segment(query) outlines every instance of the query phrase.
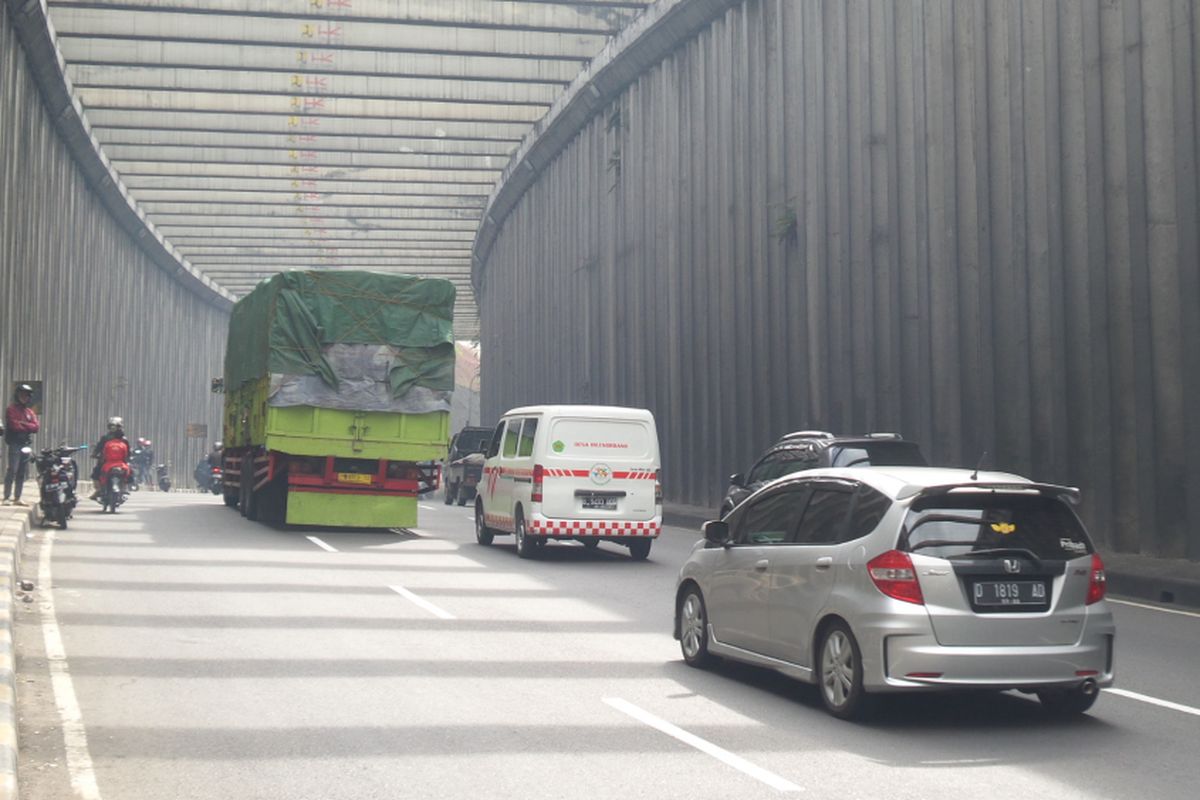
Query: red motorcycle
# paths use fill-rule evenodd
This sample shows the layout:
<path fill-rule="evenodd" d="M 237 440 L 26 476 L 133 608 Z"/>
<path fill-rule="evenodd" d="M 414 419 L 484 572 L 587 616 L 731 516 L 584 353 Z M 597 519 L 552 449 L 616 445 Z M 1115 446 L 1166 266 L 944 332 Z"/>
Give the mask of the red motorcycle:
<path fill-rule="evenodd" d="M 114 463 L 106 467 L 101 474 L 101 490 L 100 499 L 105 513 L 116 513 L 117 508 L 127 499 L 129 486 L 131 481 L 133 472 L 131 466 L 127 463 Z"/>

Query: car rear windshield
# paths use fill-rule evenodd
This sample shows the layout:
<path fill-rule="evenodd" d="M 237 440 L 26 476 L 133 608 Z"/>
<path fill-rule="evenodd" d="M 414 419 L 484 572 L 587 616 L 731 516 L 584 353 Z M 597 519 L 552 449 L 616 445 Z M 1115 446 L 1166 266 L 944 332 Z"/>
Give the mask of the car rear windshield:
<path fill-rule="evenodd" d="M 477 452 L 483 452 L 486 448 L 492 434 L 491 429 L 477 431 L 465 431 L 460 433 L 455 443 L 455 448 L 462 454 Z"/>
<path fill-rule="evenodd" d="M 1092 546 L 1082 525 L 1072 510 L 1061 500 L 1044 495 L 1000 493 L 970 493 L 918 499 L 908 514 L 899 549 L 942 558 L 947 558 L 1013 551 L 1022 551 L 1044 559 L 1071 559 L 1092 553 Z"/>
<path fill-rule="evenodd" d="M 837 467 L 862 466 L 925 466 L 927 463 L 916 442 L 894 441 L 867 441 L 834 446 L 830 466 Z"/>

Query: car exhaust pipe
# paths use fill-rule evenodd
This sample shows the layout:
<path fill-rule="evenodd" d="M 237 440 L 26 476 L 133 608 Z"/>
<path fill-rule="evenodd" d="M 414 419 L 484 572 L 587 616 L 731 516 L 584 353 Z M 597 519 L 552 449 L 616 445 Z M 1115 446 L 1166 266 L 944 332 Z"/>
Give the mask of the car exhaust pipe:
<path fill-rule="evenodd" d="M 1079 690 L 1084 697 L 1091 697 L 1096 695 L 1100 690 L 1095 680 L 1089 678 L 1080 685 Z"/>

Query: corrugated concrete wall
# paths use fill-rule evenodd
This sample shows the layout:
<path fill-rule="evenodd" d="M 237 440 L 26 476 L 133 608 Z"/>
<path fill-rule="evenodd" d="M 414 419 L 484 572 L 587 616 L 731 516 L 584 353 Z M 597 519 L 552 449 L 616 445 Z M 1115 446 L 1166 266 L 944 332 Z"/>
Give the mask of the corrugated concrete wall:
<path fill-rule="evenodd" d="M 636 80 L 557 157 L 509 216 L 480 269 L 486 420 L 514 405 L 535 402 L 605 402 L 649 406 L 659 418 L 668 500 L 716 506 L 726 479 L 781 433 L 798 428 L 901 431 L 941 463 L 973 465 L 986 450 L 989 465 L 1085 488 L 1084 517 L 1100 539 L 1118 550 L 1200 559 L 1200 214 L 1198 210 L 1200 11 L 1192 0 L 876 0 L 749 0 Z"/>
<path fill-rule="evenodd" d="M 212 437 L 220 437 L 219 397 L 209 393 L 210 378 L 221 374 L 227 315 L 188 291 L 155 265 L 96 199 L 46 113 L 4 6 L 0 13 L 0 381 L 6 406 L 12 380 L 35 379 L 44 381 L 46 395 L 40 444 L 46 446 L 62 440 L 95 442 L 110 415 L 124 416 L 130 436 L 146 435 L 154 440 L 159 459 L 171 460 L 177 479 L 190 484 L 192 467 L 208 443 L 184 439 L 188 422 L 207 423 Z"/>

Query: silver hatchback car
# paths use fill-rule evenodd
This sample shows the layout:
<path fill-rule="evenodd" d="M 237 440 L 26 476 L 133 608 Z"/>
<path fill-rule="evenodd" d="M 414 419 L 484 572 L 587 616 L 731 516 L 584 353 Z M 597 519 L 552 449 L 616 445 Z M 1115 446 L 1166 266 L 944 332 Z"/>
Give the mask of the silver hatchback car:
<path fill-rule="evenodd" d="M 827 711 L 840 718 L 863 718 L 880 693 L 958 689 L 1014 689 L 1036 693 L 1048 712 L 1080 715 L 1092 706 L 1100 689 L 1113 683 L 1114 620 L 1105 602 L 1106 581 L 1103 564 L 1073 508 L 1079 493 L 1073 488 L 1035 483 L 1013 474 L 917 467 L 820 469 L 784 477 L 758 490 L 721 521 L 710 522 L 678 577 L 674 631 L 687 664 L 702 668 L 718 656 L 767 667 L 818 686 Z"/>

